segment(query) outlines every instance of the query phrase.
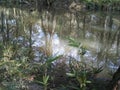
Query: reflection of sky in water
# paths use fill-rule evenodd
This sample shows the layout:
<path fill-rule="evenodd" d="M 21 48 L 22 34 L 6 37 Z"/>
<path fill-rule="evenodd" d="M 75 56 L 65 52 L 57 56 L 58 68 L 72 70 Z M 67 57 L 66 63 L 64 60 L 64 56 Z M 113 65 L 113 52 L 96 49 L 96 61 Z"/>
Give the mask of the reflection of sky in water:
<path fill-rule="evenodd" d="M 39 47 L 44 45 L 45 43 L 44 39 L 43 41 L 44 35 L 44 34 L 40 26 L 39 27 L 38 25 L 34 27 L 37 29 L 37 32 L 34 33 L 34 31 L 32 35 L 32 39 L 34 42 L 33 46 Z"/>
<path fill-rule="evenodd" d="M 114 71 L 118 69 L 118 65 L 117 67 L 112 61 L 109 61 L 108 64 L 109 69 L 112 71 Z"/>
<path fill-rule="evenodd" d="M 79 57 L 77 48 L 72 47 L 68 46 L 68 45 L 65 41 L 60 39 L 58 35 L 55 33 L 54 33 L 52 37 L 52 52 L 53 50 L 52 54 L 53 56 L 56 55 L 63 55 L 70 56 L 78 60 L 80 60 L 80 55 Z M 35 33 L 33 33 L 32 38 L 32 39 L 34 42 L 33 46 L 38 47 L 44 46 L 45 44 L 45 36 L 42 30 L 38 25 L 37 27 L 38 31 Z M 95 60 L 93 56 L 92 56 L 90 51 L 87 51 L 87 52 L 84 57 L 89 58 L 89 60 Z M 49 35 L 48 34 L 47 38 L 51 37 Z"/>
<path fill-rule="evenodd" d="M 16 25 L 16 20 L 14 19 L 10 20 L 8 20 L 7 23 L 11 25 Z M 6 19 L 5 22 L 6 24 Z"/>
<path fill-rule="evenodd" d="M 53 55 L 60 55 L 64 54 L 65 50 L 64 52 L 64 45 L 61 44 L 63 43 L 61 43 L 59 38 L 57 34 L 55 33 L 53 36 L 53 37 L 52 41 L 53 39 L 52 43 L 53 41 L 52 45 L 53 51 Z"/>
<path fill-rule="evenodd" d="M 58 55 L 63 55 L 70 56 L 76 59 L 76 60 L 80 60 L 80 55 L 79 57 L 77 48 L 75 48 L 68 46 L 68 44 L 64 41 L 66 40 L 61 40 L 57 34 L 55 32 L 52 37 L 52 52 L 53 50 L 52 54 L 53 56 Z M 45 45 L 45 35 L 40 26 L 37 25 L 35 26 L 37 30 L 36 32 L 33 32 L 32 37 L 33 42 L 34 40 L 33 46 L 38 47 L 38 48 Z M 98 63 L 97 60 L 97 55 L 92 53 L 92 51 L 87 50 L 86 55 L 85 53 L 84 57 L 86 64 L 87 62 L 91 63 L 92 62 L 94 64 Z M 99 50 L 100 43 L 99 45 L 98 42 L 91 43 L 91 44 L 87 42 L 84 42 L 91 47 L 92 47 L 97 50 L 96 51 L 97 53 Z M 108 66 L 109 68 L 113 69 L 117 69 L 117 65 L 116 67 L 113 63 L 114 62 L 110 62 Z M 105 60 L 104 60 L 100 62 L 99 63 L 100 66 L 104 65 L 105 61 L 104 63 Z M 36 51 L 36 55 L 34 56 L 38 57 L 40 56 L 37 54 L 41 54 L 37 52 L 39 51 Z M 49 41 L 50 36 L 49 33 L 47 36 L 47 37 Z M 88 38 L 90 35 L 91 37 L 91 33 L 87 33 Z M 36 57 L 35 59 L 37 59 Z M 96 46 L 98 47 L 95 47 Z"/>
<path fill-rule="evenodd" d="M 77 53 L 77 49 L 73 48 L 69 48 L 69 47 L 65 42 L 65 41 L 60 39 L 56 33 L 54 33 L 52 37 L 52 49 L 53 53 L 52 51 L 53 56 L 56 55 L 66 55 L 71 56 L 75 58 L 78 56 Z M 35 28 L 38 30 L 35 32 L 33 32 L 32 37 L 33 42 L 34 40 L 33 46 L 38 47 L 44 46 L 45 44 L 45 37 L 44 33 L 41 28 L 40 26 L 36 25 L 35 24 Z M 47 37 L 48 38 L 50 38 L 49 33 Z"/>

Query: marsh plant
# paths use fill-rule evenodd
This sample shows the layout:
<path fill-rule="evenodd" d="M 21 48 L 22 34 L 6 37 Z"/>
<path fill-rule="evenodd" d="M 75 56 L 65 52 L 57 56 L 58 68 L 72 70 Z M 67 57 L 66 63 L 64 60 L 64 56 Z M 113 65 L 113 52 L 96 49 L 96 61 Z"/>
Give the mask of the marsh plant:
<path fill-rule="evenodd" d="M 86 90 L 88 88 L 87 85 L 92 83 L 91 78 L 92 78 L 94 79 L 96 75 L 102 71 L 103 69 L 103 67 L 95 67 L 87 65 L 88 64 L 83 61 L 83 60 L 80 61 L 73 58 L 69 61 L 70 72 L 66 73 L 66 75 L 72 78 L 75 78 L 73 79 L 77 82 L 74 82 L 78 85 L 73 84 L 71 84 L 75 86 L 69 86 L 72 88 L 78 90 Z M 70 38 L 69 41 L 69 45 L 74 47 L 77 48 L 78 48 L 78 55 L 80 55 L 81 57 L 82 60 L 84 58 L 82 57 L 86 52 L 86 50 L 82 45 L 80 42 L 78 42 L 72 38 Z"/>
<path fill-rule="evenodd" d="M 90 76 L 91 71 L 87 70 L 86 64 L 81 62 L 82 61 L 79 61 L 75 60 L 77 61 L 72 60 L 69 62 L 70 68 L 71 73 L 70 71 L 70 73 L 66 73 L 69 77 L 73 77 L 77 80 L 79 87 L 72 87 L 75 89 L 76 88 L 78 90 L 82 89 L 80 90 L 86 90 L 87 83 L 88 84 L 92 82 L 88 80 L 89 74 Z M 86 52 L 85 48 L 83 48 L 82 44 L 79 42 L 78 42 L 72 38 L 69 38 L 69 45 L 74 47 L 77 48 L 78 48 L 78 55 L 84 55 Z"/>
<path fill-rule="evenodd" d="M 13 51 L 14 51 L 13 47 L 11 46 L 7 46 L 3 48 L 0 61 L 0 81 L 3 86 L 7 88 L 9 88 L 9 90 L 17 90 L 25 88 L 27 88 L 27 84 L 26 81 L 30 81 L 26 78 L 29 77 L 31 74 L 33 70 L 34 72 L 33 67 L 34 65 L 29 62 L 28 61 L 28 57 L 26 56 L 20 56 L 22 57 L 18 60 L 14 60 L 16 59 L 14 55 L 15 55 Z"/>
<path fill-rule="evenodd" d="M 37 81 L 37 83 L 39 83 L 43 85 L 44 89 L 45 90 L 47 90 L 48 86 L 49 82 L 48 84 L 49 79 L 49 75 L 44 75 L 42 79 L 42 81 Z"/>
<path fill-rule="evenodd" d="M 71 87 L 70 85 L 70 87 L 75 89 L 78 90 L 86 90 L 87 86 L 87 84 L 90 84 L 92 82 L 88 79 L 91 77 L 91 70 L 87 69 L 86 65 L 84 63 L 77 61 L 72 61 L 69 63 L 70 67 L 71 68 L 69 73 L 66 73 L 66 75 L 72 78 L 74 78 L 74 79 L 77 84 L 77 85 L 72 84 L 75 85 Z"/>
<path fill-rule="evenodd" d="M 41 68 L 43 68 L 43 73 L 42 71 L 43 75 L 42 73 L 42 80 L 37 79 L 37 80 L 34 81 L 42 85 L 43 85 L 44 90 L 47 90 L 48 88 L 49 82 L 52 77 L 52 76 L 49 75 L 50 71 L 51 72 L 50 68 L 51 70 L 52 63 L 56 61 L 56 60 L 60 60 L 58 59 L 62 56 L 61 55 L 57 56 L 52 56 L 48 57 L 44 63 L 42 64 Z M 40 78 L 41 78 L 41 77 L 37 77 Z"/>

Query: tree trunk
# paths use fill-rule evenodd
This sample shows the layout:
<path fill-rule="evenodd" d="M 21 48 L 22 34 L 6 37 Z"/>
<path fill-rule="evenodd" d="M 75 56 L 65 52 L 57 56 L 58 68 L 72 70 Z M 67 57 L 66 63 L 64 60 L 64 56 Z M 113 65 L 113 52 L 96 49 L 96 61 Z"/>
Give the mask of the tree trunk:
<path fill-rule="evenodd" d="M 120 90 L 120 65 L 119 67 L 115 73 L 114 73 L 113 77 L 108 86 L 107 90 Z"/>

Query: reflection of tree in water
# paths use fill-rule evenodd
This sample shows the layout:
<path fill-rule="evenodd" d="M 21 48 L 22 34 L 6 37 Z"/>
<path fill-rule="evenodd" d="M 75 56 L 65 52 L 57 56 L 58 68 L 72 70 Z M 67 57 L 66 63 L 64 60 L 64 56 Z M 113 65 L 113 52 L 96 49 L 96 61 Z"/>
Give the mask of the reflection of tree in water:
<path fill-rule="evenodd" d="M 42 29 L 44 33 L 45 37 L 45 44 L 43 48 L 43 54 L 44 52 L 46 56 L 52 56 L 53 50 L 53 37 L 54 33 L 60 34 L 60 38 L 65 39 L 63 38 L 73 37 L 79 41 L 83 41 L 85 42 L 89 41 L 86 46 L 86 48 L 96 55 L 97 55 L 97 60 L 101 61 L 101 63 L 103 59 L 104 61 L 115 60 L 119 57 L 120 45 L 120 32 L 119 19 L 117 25 L 113 19 L 117 19 L 111 14 L 104 16 L 100 16 L 99 14 L 95 13 L 75 12 L 64 12 L 59 15 L 60 14 L 49 9 L 51 8 L 49 7 L 48 6 L 46 11 L 42 10 L 39 13 L 35 11 L 31 12 L 27 12 L 23 10 L 17 8 L 3 9 L 1 11 L 1 26 L 0 24 L 1 29 L 0 38 L 4 46 L 12 46 L 13 44 L 13 52 L 15 52 L 13 57 L 12 58 L 20 60 L 22 56 L 26 56 L 29 57 L 29 61 L 34 59 L 34 53 L 33 49 L 36 48 L 32 46 L 34 41 L 32 39 L 32 35 L 35 31 L 33 27 L 38 20 L 40 20 L 40 26 Z M 98 48 L 97 49 L 93 48 L 89 50 L 90 47 L 89 42 L 98 42 L 97 46 L 93 46 Z M 48 2 L 47 1 L 46 6 L 52 5 L 52 2 Z M 20 52 L 20 50 L 24 47 L 28 49 Z M 36 9 L 37 7 L 37 3 L 38 5 L 37 0 L 36 1 Z M 117 77 L 114 74 L 113 78 L 114 80 L 114 76 Z M 119 73 L 119 68 L 117 72 Z M 40 47 L 39 51 L 42 48 Z M 32 7 L 31 5 L 28 7 Z M 44 3 L 45 2 L 41 3 L 44 4 Z M 41 8 L 43 7 L 38 7 Z M 65 43 L 61 44 L 62 45 Z M 73 50 L 72 53 L 74 52 Z"/>

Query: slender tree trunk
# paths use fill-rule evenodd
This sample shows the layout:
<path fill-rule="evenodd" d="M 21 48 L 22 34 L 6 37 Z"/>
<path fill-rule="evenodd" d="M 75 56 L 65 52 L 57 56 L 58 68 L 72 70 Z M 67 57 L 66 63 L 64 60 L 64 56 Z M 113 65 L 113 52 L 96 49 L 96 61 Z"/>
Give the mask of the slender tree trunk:
<path fill-rule="evenodd" d="M 29 54 L 28 55 L 30 56 L 28 56 L 31 61 L 33 57 L 32 52 L 32 24 L 30 24 L 29 27 Z"/>
<path fill-rule="evenodd" d="M 8 19 L 6 21 L 6 26 L 7 34 L 6 38 L 8 46 L 9 45 L 9 41 L 10 37 L 9 35 L 10 31 L 9 30 Z"/>
<path fill-rule="evenodd" d="M 4 20 L 5 22 L 4 18 L 5 20 L 4 13 L 2 10 L 1 15 L 1 27 L 2 39 L 4 46 L 5 44 L 5 38 L 6 40 L 4 29 Z"/>
<path fill-rule="evenodd" d="M 107 90 L 120 90 L 120 65 L 119 67 L 115 73 L 114 74 L 112 79 L 109 84 L 107 88 Z"/>

